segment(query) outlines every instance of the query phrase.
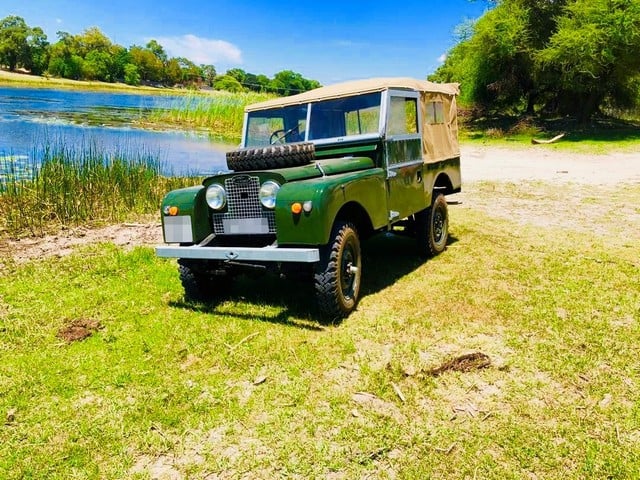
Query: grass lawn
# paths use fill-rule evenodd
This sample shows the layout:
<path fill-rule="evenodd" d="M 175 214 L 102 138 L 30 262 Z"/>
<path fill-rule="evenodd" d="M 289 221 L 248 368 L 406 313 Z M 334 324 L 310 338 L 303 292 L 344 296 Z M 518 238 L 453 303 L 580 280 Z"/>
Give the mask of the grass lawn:
<path fill-rule="evenodd" d="M 640 478 L 640 358 L 640 283 L 637 239 L 523 225 L 461 205 L 450 207 L 452 241 L 445 254 L 424 263 L 416 259 L 411 239 L 379 237 L 365 244 L 364 296 L 357 311 L 339 325 L 322 325 L 314 320 L 312 290 L 290 280 L 239 278 L 229 296 L 216 305 L 184 304 L 174 261 L 156 258 L 151 248 L 120 249 L 110 244 L 87 246 L 68 257 L 44 259 L 20 265 L 5 263 L 0 280 L 0 478 L 457 478 L 511 479 L 534 478 Z M 487 355 L 491 363 L 487 368 L 433 374 L 431 370 L 460 355 L 477 352 Z M 640 189 L 629 192 L 638 205 Z"/>

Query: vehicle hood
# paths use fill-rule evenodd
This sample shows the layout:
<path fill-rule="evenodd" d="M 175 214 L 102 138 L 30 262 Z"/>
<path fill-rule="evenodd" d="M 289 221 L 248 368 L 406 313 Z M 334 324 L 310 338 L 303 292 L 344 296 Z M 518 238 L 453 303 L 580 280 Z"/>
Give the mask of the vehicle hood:
<path fill-rule="evenodd" d="M 231 172 L 208 177 L 203 181 L 203 185 L 206 187 L 213 183 L 224 183 L 225 179 L 238 176 L 257 176 L 263 182 L 270 179 L 278 181 L 280 184 L 292 181 L 296 181 L 315 178 L 368 169 L 375 166 L 373 160 L 367 157 L 343 157 L 339 158 L 334 158 L 318 160 L 301 166 L 266 170 L 257 170 L 237 172 Z"/>

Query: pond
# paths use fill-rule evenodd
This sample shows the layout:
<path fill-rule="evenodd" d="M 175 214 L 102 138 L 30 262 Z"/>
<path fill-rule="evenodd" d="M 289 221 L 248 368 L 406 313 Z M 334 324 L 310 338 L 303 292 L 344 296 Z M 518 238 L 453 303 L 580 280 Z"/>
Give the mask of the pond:
<path fill-rule="evenodd" d="M 14 87 L 0 87 L 0 161 L 0 166 L 10 161 L 15 165 L 28 165 L 33 163 L 47 145 L 58 144 L 78 149 L 86 145 L 94 145 L 107 152 L 118 151 L 148 153 L 160 161 L 166 174 L 183 174 L 204 175 L 226 169 L 225 152 L 235 145 L 215 143 L 204 133 L 148 130 L 133 126 L 132 121 L 151 109 L 165 108 L 176 102 L 179 97 L 167 95 L 143 95 L 127 93 L 82 92 L 66 90 Z"/>

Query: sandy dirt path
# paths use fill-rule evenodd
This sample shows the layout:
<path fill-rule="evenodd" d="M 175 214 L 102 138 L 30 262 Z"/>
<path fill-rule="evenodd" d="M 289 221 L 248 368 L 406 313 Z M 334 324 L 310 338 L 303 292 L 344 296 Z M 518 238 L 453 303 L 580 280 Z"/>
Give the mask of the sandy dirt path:
<path fill-rule="evenodd" d="M 570 182 L 589 185 L 613 185 L 623 183 L 640 183 L 640 152 L 616 152 L 603 155 L 589 155 L 567 152 L 557 151 L 540 146 L 532 146 L 525 150 L 463 145 L 461 150 L 463 182 L 492 181 L 506 181 L 515 182 L 524 180 L 565 183 Z"/>

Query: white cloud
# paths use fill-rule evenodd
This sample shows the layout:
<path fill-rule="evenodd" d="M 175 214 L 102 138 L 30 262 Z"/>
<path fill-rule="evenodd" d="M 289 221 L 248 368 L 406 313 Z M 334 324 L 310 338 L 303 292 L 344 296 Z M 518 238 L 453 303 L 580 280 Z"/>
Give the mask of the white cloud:
<path fill-rule="evenodd" d="M 62 24 L 63 22 L 64 21 L 60 18 L 56 18 L 55 21 L 58 24 Z"/>
<path fill-rule="evenodd" d="M 157 42 L 162 45 L 170 56 L 177 57 L 185 57 L 197 64 L 215 64 L 221 62 L 227 62 L 233 64 L 242 64 L 242 52 L 237 46 L 223 40 L 201 38 L 191 34 L 174 37 L 156 37 Z"/>
<path fill-rule="evenodd" d="M 445 53 L 438 57 L 438 62 L 440 63 L 444 63 L 448 57 L 446 53 Z"/>

